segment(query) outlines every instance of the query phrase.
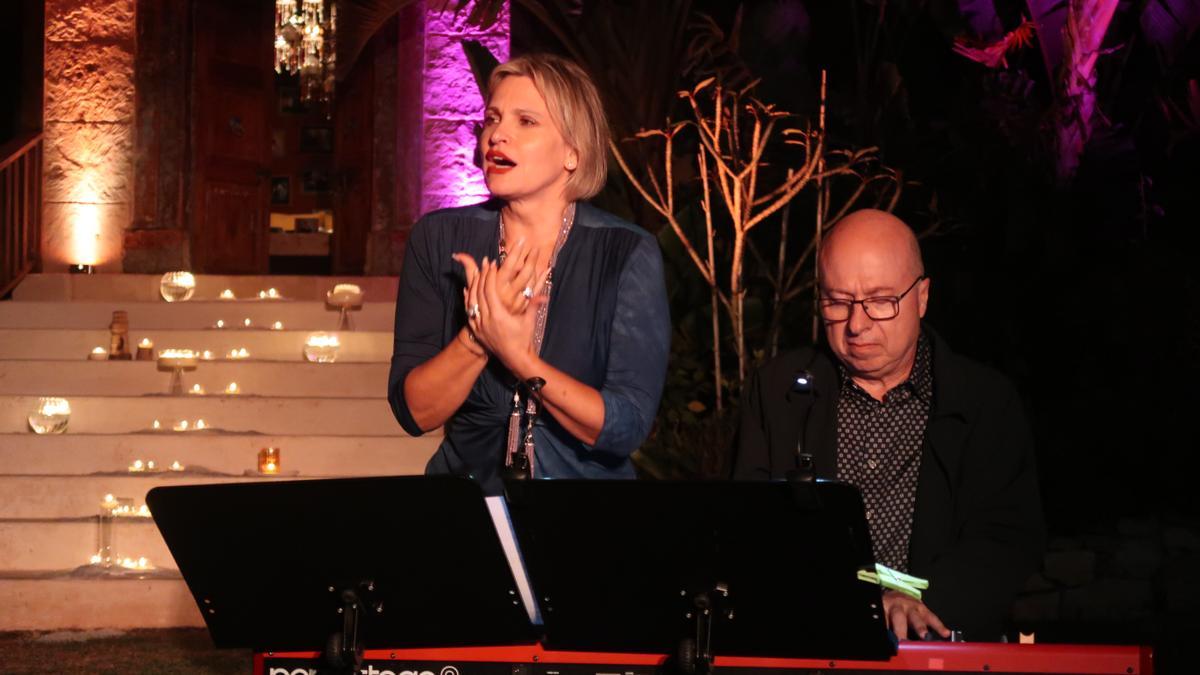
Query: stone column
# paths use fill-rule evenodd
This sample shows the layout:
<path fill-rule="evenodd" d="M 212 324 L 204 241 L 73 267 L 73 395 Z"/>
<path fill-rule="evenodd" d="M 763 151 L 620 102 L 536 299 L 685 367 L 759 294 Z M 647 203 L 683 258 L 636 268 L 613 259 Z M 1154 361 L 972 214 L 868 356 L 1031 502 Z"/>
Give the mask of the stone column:
<path fill-rule="evenodd" d="M 403 257 L 404 247 L 413 224 L 424 212 L 481 201 L 488 195 L 478 168 L 474 165 L 475 126 L 482 118 L 482 98 L 461 46 L 462 39 L 481 41 L 501 61 L 508 59 L 510 40 L 509 7 L 507 1 L 495 23 L 485 28 L 466 26 L 467 8 L 457 16 L 452 12 L 439 12 L 424 2 L 416 2 L 400 10 L 395 82 L 388 84 L 396 101 L 394 108 L 395 150 L 394 193 L 376 188 L 378 196 L 390 199 L 395 208 L 390 216 L 383 207 L 374 210 L 366 264 L 366 274 L 398 274 Z"/>
<path fill-rule="evenodd" d="M 500 62 L 508 60 L 510 44 L 510 15 L 506 1 L 494 24 L 484 28 L 472 27 L 466 24 L 467 13 L 426 11 L 425 22 L 423 110 L 422 212 L 481 201 L 488 195 L 480 172 L 474 161 L 476 142 L 475 126 L 482 120 L 483 101 L 461 45 L 462 40 L 473 40 L 484 44 Z"/>
<path fill-rule="evenodd" d="M 44 271 L 60 271 L 72 263 L 94 264 L 104 271 L 121 271 L 122 236 L 130 220 L 133 122 L 134 112 L 135 0 L 46 0 L 44 147 L 44 200 L 42 254 Z"/>

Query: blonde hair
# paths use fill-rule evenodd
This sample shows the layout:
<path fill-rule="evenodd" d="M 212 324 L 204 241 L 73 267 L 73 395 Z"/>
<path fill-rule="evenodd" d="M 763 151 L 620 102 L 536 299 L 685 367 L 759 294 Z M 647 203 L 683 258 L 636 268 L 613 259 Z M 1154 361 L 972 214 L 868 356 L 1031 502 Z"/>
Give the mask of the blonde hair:
<path fill-rule="evenodd" d="M 600 96 L 592 80 L 582 68 L 572 61 L 550 54 L 533 54 L 518 57 L 496 67 L 491 74 L 488 83 L 488 100 L 502 79 L 513 76 L 529 77 L 546 102 L 549 113 L 565 141 L 578 154 L 578 165 L 568 179 L 565 189 L 567 200 L 587 199 L 597 194 L 606 183 L 609 131 Z"/>

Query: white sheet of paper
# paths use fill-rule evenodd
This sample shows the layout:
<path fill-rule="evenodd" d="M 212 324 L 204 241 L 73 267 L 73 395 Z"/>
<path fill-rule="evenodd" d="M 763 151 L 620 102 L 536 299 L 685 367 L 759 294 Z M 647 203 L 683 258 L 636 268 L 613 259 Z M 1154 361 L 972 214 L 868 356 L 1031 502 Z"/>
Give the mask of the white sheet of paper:
<path fill-rule="evenodd" d="M 542 620 L 533 593 L 531 584 L 515 536 L 505 500 L 500 496 L 490 496 L 485 498 L 486 503 L 514 579 L 517 585 L 517 590 L 526 609 L 532 624 L 542 626 Z"/>

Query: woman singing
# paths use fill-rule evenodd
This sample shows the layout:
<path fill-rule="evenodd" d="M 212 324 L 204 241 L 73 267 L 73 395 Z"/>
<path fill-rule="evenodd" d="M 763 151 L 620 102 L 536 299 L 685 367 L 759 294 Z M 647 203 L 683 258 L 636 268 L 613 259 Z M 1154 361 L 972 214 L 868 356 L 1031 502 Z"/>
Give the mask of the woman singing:
<path fill-rule="evenodd" d="M 527 459 L 534 478 L 633 478 L 630 456 L 650 432 L 663 386 L 671 334 L 660 252 L 655 239 L 644 230 L 582 202 L 599 192 L 606 180 L 608 131 L 598 93 L 585 72 L 570 61 L 547 55 L 519 57 L 497 67 L 490 78 L 480 147 L 486 183 L 494 199 L 484 204 L 429 213 L 413 227 L 400 280 L 388 398 L 401 427 L 414 436 L 444 425 L 444 439 L 425 471 L 473 476 L 490 495 L 501 492 L 504 469 Z M 539 394 L 531 393 L 526 383 L 544 380 Z"/>

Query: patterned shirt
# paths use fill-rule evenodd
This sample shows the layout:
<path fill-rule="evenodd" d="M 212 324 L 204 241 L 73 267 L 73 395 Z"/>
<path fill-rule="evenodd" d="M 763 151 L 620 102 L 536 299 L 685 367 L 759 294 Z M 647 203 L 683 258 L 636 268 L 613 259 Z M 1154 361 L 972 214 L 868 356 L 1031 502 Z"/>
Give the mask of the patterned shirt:
<path fill-rule="evenodd" d="M 913 369 L 908 379 L 887 392 L 881 401 L 875 399 L 853 381 L 844 367 L 840 368 L 841 384 L 837 408 L 837 479 L 857 486 L 862 493 L 876 561 L 900 571 L 908 571 L 909 546 L 921 458 L 921 450 L 932 401 L 933 384 L 929 341 L 923 334 L 919 339 Z"/>

